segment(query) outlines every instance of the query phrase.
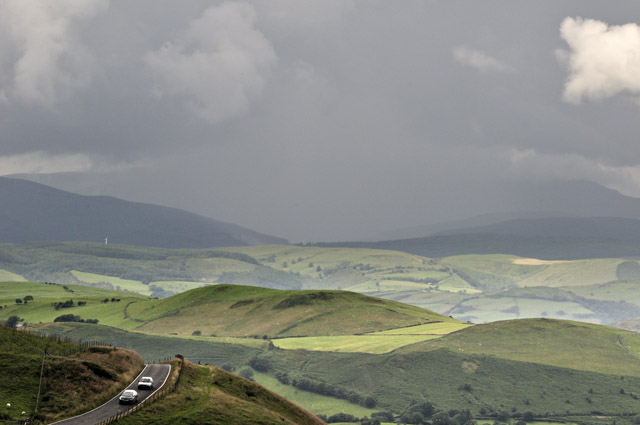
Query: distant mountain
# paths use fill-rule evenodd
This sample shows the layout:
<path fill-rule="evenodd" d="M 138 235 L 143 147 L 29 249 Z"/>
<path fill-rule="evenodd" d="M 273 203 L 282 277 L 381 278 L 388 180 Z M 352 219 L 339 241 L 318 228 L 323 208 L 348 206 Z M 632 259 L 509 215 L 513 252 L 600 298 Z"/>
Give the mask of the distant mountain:
<path fill-rule="evenodd" d="M 500 188 L 487 188 L 482 197 L 471 202 L 467 207 L 472 212 L 467 219 L 455 219 L 460 216 L 460 211 L 450 211 L 452 220 L 432 223 L 427 222 L 423 225 L 385 231 L 366 240 L 391 240 L 417 238 L 435 235 L 445 231 L 482 226 L 500 223 L 508 220 L 568 217 L 616 217 L 640 219 L 640 199 L 624 195 L 614 190 L 593 182 L 580 180 L 554 180 L 541 182 L 515 182 Z"/>
<path fill-rule="evenodd" d="M 127 201 L 107 196 L 83 196 L 25 180 L 0 177 L 0 243 L 17 243 L 31 241 L 89 241 L 98 242 L 108 238 L 109 243 L 172 248 L 201 248 L 221 246 L 238 246 L 289 243 L 284 239 L 262 234 L 236 225 L 215 220 L 178 209 Z"/>
<path fill-rule="evenodd" d="M 531 212 L 512 212 L 492 213 L 482 214 L 465 219 L 442 222 L 427 225 L 408 227 L 380 233 L 379 237 L 371 240 L 383 240 L 406 239 L 430 236 L 460 229 L 464 229 L 500 223 L 508 220 L 546 218 L 567 217 L 574 215 L 561 212 L 535 211 Z"/>
<path fill-rule="evenodd" d="M 524 238 L 552 238 L 598 240 L 626 241 L 631 242 L 640 241 L 640 220 L 636 219 L 612 217 L 595 217 L 589 218 L 562 217 L 558 218 L 522 219 L 509 220 L 489 225 L 458 229 L 441 232 L 433 236 L 480 234 L 509 235 Z"/>
<path fill-rule="evenodd" d="M 640 258 L 640 220 L 614 217 L 588 218 L 571 218 L 554 218 L 511 220 L 495 224 L 445 232 L 428 237 L 375 242 L 357 242 L 318 244 L 318 246 L 338 246 L 396 250 L 429 257 L 441 257 L 468 254 L 507 254 L 551 260 L 557 259 L 567 260 L 593 258 Z"/>

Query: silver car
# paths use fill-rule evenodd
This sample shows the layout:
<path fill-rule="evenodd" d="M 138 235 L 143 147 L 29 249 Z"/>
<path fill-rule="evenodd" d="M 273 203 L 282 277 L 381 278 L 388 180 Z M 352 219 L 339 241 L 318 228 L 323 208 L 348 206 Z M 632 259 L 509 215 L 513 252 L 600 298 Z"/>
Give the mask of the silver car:
<path fill-rule="evenodd" d="M 138 393 L 134 390 L 125 390 L 121 395 L 119 398 L 119 403 L 122 404 L 134 404 L 138 402 Z"/>
<path fill-rule="evenodd" d="M 153 378 L 149 377 L 142 377 L 138 383 L 138 389 L 145 389 L 149 390 L 153 389 L 154 383 Z"/>

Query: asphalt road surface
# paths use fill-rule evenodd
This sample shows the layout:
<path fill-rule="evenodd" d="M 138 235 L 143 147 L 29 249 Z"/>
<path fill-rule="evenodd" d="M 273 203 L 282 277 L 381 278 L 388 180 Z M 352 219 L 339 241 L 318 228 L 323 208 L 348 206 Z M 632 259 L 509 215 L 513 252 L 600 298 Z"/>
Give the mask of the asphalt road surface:
<path fill-rule="evenodd" d="M 164 364 L 152 364 L 146 366 L 142 373 L 126 388 L 133 389 L 138 392 L 139 399 L 138 404 L 150 396 L 162 386 L 168 377 L 171 371 L 171 366 Z M 118 399 L 122 391 L 108 402 L 97 408 L 81 415 L 54 423 L 56 425 L 94 425 L 120 413 L 128 410 L 136 405 L 120 405 Z M 139 378 L 149 376 L 153 378 L 155 387 L 151 390 L 138 390 L 137 385 Z"/>

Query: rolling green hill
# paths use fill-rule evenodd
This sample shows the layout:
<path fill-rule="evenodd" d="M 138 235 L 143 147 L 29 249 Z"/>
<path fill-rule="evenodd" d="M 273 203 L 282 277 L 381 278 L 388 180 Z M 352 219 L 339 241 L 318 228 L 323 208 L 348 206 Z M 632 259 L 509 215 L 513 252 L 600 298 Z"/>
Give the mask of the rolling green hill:
<path fill-rule="evenodd" d="M 76 324 L 47 326 L 44 330 L 60 332 L 72 337 L 93 338 L 103 337 L 112 343 L 133 344 L 149 358 L 158 358 L 167 353 L 181 351 L 191 360 L 237 370 L 259 362 L 262 372 L 254 374 L 259 382 L 273 389 L 296 398 L 296 402 L 318 414 L 331 414 L 335 413 L 319 394 L 293 386 L 292 382 L 312 384 L 324 391 L 349 391 L 361 400 L 371 396 L 376 402 L 375 410 L 392 410 L 398 415 L 413 402 L 429 401 L 439 409 L 470 409 L 473 414 L 487 416 L 506 410 L 509 415 L 530 411 L 539 418 L 610 424 L 611 419 L 602 416 L 616 415 L 618 423 L 625 423 L 624 418 L 617 415 L 639 413 L 640 378 L 638 374 L 638 335 L 595 325 L 537 319 L 530 321 L 511 321 L 495 325 L 478 325 L 445 336 L 440 339 L 412 345 L 385 354 L 347 353 L 250 347 L 209 341 L 136 334 L 97 325 Z M 362 416 L 362 407 L 334 397 L 335 403 L 343 411 Z M 280 382 L 274 377 L 285 375 L 287 384 Z"/>
<path fill-rule="evenodd" d="M 21 282 L 0 283 L 0 305 L 7 305 L 0 310 L 0 319 L 15 315 L 31 323 L 51 322 L 62 314 L 75 315 L 83 319 L 96 319 L 102 324 L 149 333 L 162 334 L 228 337 L 265 337 L 351 335 L 431 323 L 460 323 L 455 320 L 418 307 L 343 291 L 288 291 L 233 285 L 217 285 L 195 289 L 164 299 L 147 299 L 139 295 L 107 290 L 81 286 L 66 286 Z M 28 296 L 34 299 L 16 304 L 16 298 L 21 300 Z M 65 302 L 70 305 L 59 308 Z"/>
<path fill-rule="evenodd" d="M 285 291 L 233 285 L 217 285 L 193 290 L 166 299 L 137 302 L 129 306 L 128 314 L 132 319 L 141 323 L 136 329 L 143 332 L 166 333 L 170 330 L 179 335 L 189 335 L 199 330 L 202 335 L 275 337 L 290 336 L 348 335 L 389 329 L 433 322 L 454 322 L 453 319 L 413 306 L 342 291 Z"/>
<path fill-rule="evenodd" d="M 547 319 L 524 319 L 496 322 L 473 326 L 439 338 L 404 347 L 396 351 L 401 353 L 430 351 L 445 348 L 451 351 L 463 353 L 487 355 L 500 358 L 616 375 L 627 375 L 640 377 L 640 335 L 629 331 L 585 323 Z"/>

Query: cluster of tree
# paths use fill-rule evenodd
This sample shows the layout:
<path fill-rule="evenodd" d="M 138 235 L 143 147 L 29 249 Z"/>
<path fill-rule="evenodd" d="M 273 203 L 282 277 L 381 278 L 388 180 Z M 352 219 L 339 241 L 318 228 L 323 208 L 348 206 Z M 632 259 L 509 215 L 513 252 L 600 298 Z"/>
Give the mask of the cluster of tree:
<path fill-rule="evenodd" d="M 353 265 L 353 269 L 361 271 L 368 271 L 372 269 L 372 266 L 369 264 L 358 263 L 358 264 Z"/>
<path fill-rule="evenodd" d="M 370 419 L 366 417 L 362 418 L 359 418 L 347 413 L 337 413 L 330 416 L 323 415 L 321 414 L 317 417 L 327 423 L 359 423 L 362 425 L 380 425 L 380 421 L 376 419 Z"/>
<path fill-rule="evenodd" d="M 536 418 L 533 412 L 529 411 L 522 412 L 512 411 L 511 413 L 505 410 L 497 410 L 489 406 L 490 407 L 482 407 L 479 412 L 482 415 L 488 417 L 495 418 L 497 422 L 506 422 L 510 419 L 517 419 L 516 425 L 524 425 L 528 422 L 533 422 Z M 529 399 L 525 400 L 525 404 L 529 404 Z M 590 388 L 590 394 L 592 391 Z"/>
<path fill-rule="evenodd" d="M 23 298 L 16 298 L 15 301 L 16 304 L 23 304 L 24 302 L 25 306 L 29 301 L 33 301 L 33 296 L 29 295 L 28 295 Z"/>
<path fill-rule="evenodd" d="M 371 418 L 366 417 L 359 418 L 353 415 L 341 412 L 328 416 L 320 414 L 318 417 L 327 423 L 358 423 L 361 425 L 379 425 L 383 422 L 394 422 L 394 415 L 390 412 L 378 412 L 372 413 Z"/>
<path fill-rule="evenodd" d="M 6 320 L 4 325 L 7 327 L 14 328 L 18 327 L 17 326 L 20 322 L 24 322 L 24 319 L 14 315 L 15 316 L 11 316 Z"/>
<path fill-rule="evenodd" d="M 275 309 L 284 309 L 304 305 L 312 305 L 319 301 L 327 301 L 335 298 L 335 295 L 327 292 L 312 292 L 310 293 L 298 294 L 292 295 L 284 299 L 279 303 L 272 308 Z"/>
<path fill-rule="evenodd" d="M 55 310 L 57 310 L 65 308 L 70 308 L 75 307 L 75 302 L 71 299 L 68 300 L 63 302 L 55 302 L 51 304 L 54 306 Z M 86 302 L 82 302 L 82 306 L 86 304 Z M 80 302 L 77 304 L 80 305 Z"/>
<path fill-rule="evenodd" d="M 411 405 L 397 420 L 401 423 L 422 425 L 420 424 L 445 425 L 477 425 L 469 410 L 459 410 L 437 411 L 431 403 L 427 402 Z"/>
<path fill-rule="evenodd" d="M 344 262 L 339 265 L 333 268 L 325 268 L 324 271 L 324 276 L 327 277 L 334 274 L 338 273 L 338 272 L 346 270 L 350 268 L 350 264 L 346 262 Z"/>
<path fill-rule="evenodd" d="M 271 368 L 270 362 L 265 358 L 255 357 L 254 357 L 249 361 L 249 365 L 255 370 L 259 372 L 268 372 Z"/>
<path fill-rule="evenodd" d="M 53 322 L 72 322 L 85 323 L 96 324 L 100 321 L 97 319 L 81 319 L 80 316 L 75 315 L 71 314 L 67 314 L 56 317 Z"/>
<path fill-rule="evenodd" d="M 120 302 L 120 299 L 113 298 L 109 299 L 110 298 L 106 298 L 102 300 L 101 303 L 118 302 Z"/>
<path fill-rule="evenodd" d="M 314 380 L 306 378 L 302 378 L 298 379 L 294 378 L 290 379 L 287 373 L 279 372 L 275 374 L 279 382 L 286 385 L 291 385 L 299 389 L 306 391 L 337 398 L 347 400 L 353 403 L 361 405 L 368 408 L 374 408 L 377 404 L 376 399 L 370 396 L 364 396 L 353 391 L 342 388 L 338 386 L 321 381 Z"/>
<path fill-rule="evenodd" d="M 166 290 L 165 289 L 158 286 L 151 284 L 153 285 L 149 285 L 149 289 L 152 297 L 161 298 L 167 298 L 176 294 L 175 292 Z"/>

